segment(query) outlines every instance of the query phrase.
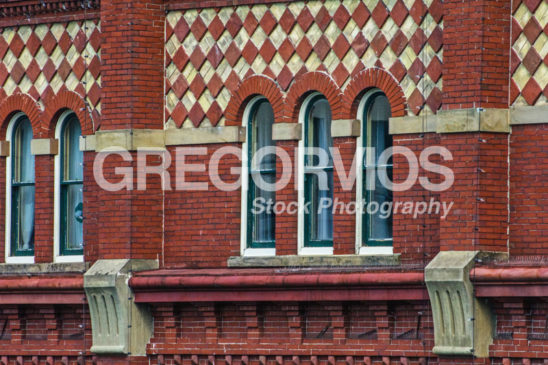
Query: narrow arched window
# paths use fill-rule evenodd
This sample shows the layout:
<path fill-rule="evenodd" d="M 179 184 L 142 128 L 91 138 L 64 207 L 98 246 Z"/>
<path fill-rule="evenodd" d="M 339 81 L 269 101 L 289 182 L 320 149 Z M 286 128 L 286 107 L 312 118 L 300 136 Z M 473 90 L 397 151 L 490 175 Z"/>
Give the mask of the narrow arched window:
<path fill-rule="evenodd" d="M 61 255 L 81 255 L 83 252 L 83 153 L 79 148 L 79 139 L 81 135 L 81 128 L 80 123 L 75 114 L 70 114 L 63 120 L 60 135 L 60 213 L 59 242 Z"/>
<path fill-rule="evenodd" d="M 249 115 L 248 128 L 248 177 L 248 195 L 247 199 L 248 205 L 247 230 L 248 248 L 275 248 L 275 218 L 273 208 L 275 201 L 275 190 L 264 188 L 268 185 L 274 186 L 276 178 L 276 158 L 274 154 L 268 153 L 261 158 L 253 159 L 261 149 L 274 147 L 272 136 L 272 128 L 274 120 L 274 114 L 271 104 L 265 99 L 260 99 L 253 104 Z M 266 183 L 263 187 L 261 182 Z"/>
<path fill-rule="evenodd" d="M 304 247 L 332 247 L 333 241 L 333 218 L 331 206 L 333 198 L 333 163 L 330 150 L 333 144 L 331 133 L 331 110 L 327 99 L 320 94 L 308 102 L 305 114 L 304 127 L 304 145 L 305 149 L 304 170 Z"/>
<path fill-rule="evenodd" d="M 35 197 L 35 170 L 34 157 L 31 153 L 31 141 L 33 137 L 32 127 L 29 119 L 25 116 L 21 116 L 16 120 L 12 130 L 11 139 L 11 224 L 10 232 L 11 234 L 11 256 L 34 256 L 34 219 Z"/>
<path fill-rule="evenodd" d="M 382 176 L 386 176 L 391 182 L 393 166 L 391 157 L 386 164 L 379 164 L 379 158 L 386 149 L 392 146 L 392 138 L 389 133 L 388 129 L 391 112 L 389 101 L 382 91 L 375 91 L 367 97 L 364 109 L 362 139 L 365 150 L 365 161 L 363 165 L 363 190 L 366 204 L 363 210 L 362 223 L 362 246 L 392 246 L 392 191 L 383 184 Z"/>

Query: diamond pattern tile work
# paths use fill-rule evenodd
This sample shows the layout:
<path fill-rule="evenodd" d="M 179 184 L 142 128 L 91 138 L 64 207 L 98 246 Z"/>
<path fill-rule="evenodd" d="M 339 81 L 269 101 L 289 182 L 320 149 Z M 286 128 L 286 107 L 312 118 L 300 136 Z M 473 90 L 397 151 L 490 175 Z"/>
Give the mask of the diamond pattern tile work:
<path fill-rule="evenodd" d="M 243 79 L 252 74 L 262 74 L 273 78 L 286 91 L 296 76 L 309 71 L 327 71 L 341 88 L 345 87 L 352 75 L 368 67 L 381 67 L 391 72 L 401 85 L 408 100 L 411 114 L 432 113 L 440 109 L 442 82 L 441 68 L 442 54 L 442 23 L 439 0 L 327 0 L 230 7 L 168 12 L 167 16 L 166 45 L 166 113 L 168 126 L 191 127 L 224 124 L 224 113 L 233 91 Z"/>
<path fill-rule="evenodd" d="M 513 4 L 511 66 L 511 75 L 512 73 L 510 105 L 539 105 L 548 104 L 548 1 L 535 1 L 515 0 Z"/>
<path fill-rule="evenodd" d="M 6 95 L 12 95 L 17 89 L 32 96 L 38 101 L 51 92 L 57 93 L 64 85 L 68 90 L 78 92 L 83 95 L 87 91 L 87 99 L 89 104 L 94 111 L 99 112 L 101 107 L 100 96 L 101 79 L 100 74 L 100 29 L 98 21 L 89 20 L 64 23 L 44 24 L 13 28 L 5 27 L 0 32 L 0 86 Z"/>

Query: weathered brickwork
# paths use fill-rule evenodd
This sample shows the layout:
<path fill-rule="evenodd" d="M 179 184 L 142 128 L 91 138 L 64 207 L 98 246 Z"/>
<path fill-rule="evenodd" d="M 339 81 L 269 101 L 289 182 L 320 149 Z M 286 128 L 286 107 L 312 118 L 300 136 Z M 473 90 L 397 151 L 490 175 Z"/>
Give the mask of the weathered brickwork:
<path fill-rule="evenodd" d="M 512 45 L 510 74 L 512 75 L 510 89 L 510 98 L 509 103 L 513 105 L 544 105 L 548 103 L 548 4 L 544 1 L 527 1 L 517 0 L 512 2 L 513 10 L 511 39 Z"/>

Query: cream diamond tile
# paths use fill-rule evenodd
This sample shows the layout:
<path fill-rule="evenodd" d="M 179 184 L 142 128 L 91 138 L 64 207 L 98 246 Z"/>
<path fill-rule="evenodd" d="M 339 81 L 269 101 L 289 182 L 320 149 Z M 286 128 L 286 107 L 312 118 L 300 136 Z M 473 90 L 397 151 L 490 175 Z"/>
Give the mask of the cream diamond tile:
<path fill-rule="evenodd" d="M 194 124 L 191 122 L 189 118 L 186 118 L 181 127 L 181 128 L 185 129 L 183 128 L 195 128 Z"/>
<path fill-rule="evenodd" d="M 16 33 L 14 29 L 9 27 L 3 29 L 2 34 L 3 37 L 8 44 L 11 43 L 12 40 Z"/>
<path fill-rule="evenodd" d="M 387 18 L 382 28 L 383 35 L 384 35 L 387 40 L 391 40 L 397 32 L 399 28 L 395 22 L 390 18 Z"/>
<path fill-rule="evenodd" d="M 202 9 L 199 14 L 206 27 L 210 27 L 209 26 L 211 22 L 215 17 L 216 16 L 216 12 L 215 9 L 211 8 L 205 8 L 207 9 Z"/>
<path fill-rule="evenodd" d="M 322 34 L 321 30 L 316 23 L 313 23 L 310 27 L 306 33 L 306 36 L 309 40 L 312 45 L 316 44 L 320 38 Z"/>
<path fill-rule="evenodd" d="M 59 46 L 56 46 L 50 57 L 51 60 L 57 69 L 65 57 L 61 50 Z"/>
<path fill-rule="evenodd" d="M 190 90 L 185 93 L 184 94 L 181 100 L 181 103 L 182 101 L 184 107 L 188 110 L 192 110 L 191 109 L 197 101 L 193 93 Z"/>
<path fill-rule="evenodd" d="M 195 21 L 198 16 L 198 11 L 195 9 L 189 9 L 191 10 L 186 10 L 186 11 L 182 13 L 183 18 L 186 20 L 187 24 L 191 25 Z"/>
<path fill-rule="evenodd" d="M 514 49 L 518 54 L 522 60 L 524 59 L 527 53 L 531 47 L 531 45 L 527 39 L 524 33 L 521 33 L 517 40 L 514 43 L 513 47 Z"/>
<path fill-rule="evenodd" d="M 278 22 L 281 19 L 284 13 L 287 8 L 287 4 L 277 3 L 275 3 L 271 5 L 270 10 L 272 14 L 276 19 Z"/>
<path fill-rule="evenodd" d="M 367 68 L 370 67 L 374 67 L 376 62 L 378 59 L 371 47 L 369 47 L 366 51 L 362 57 L 362 61 Z"/>
<path fill-rule="evenodd" d="M 87 43 L 85 48 L 83 52 L 84 52 L 84 54 L 89 56 L 88 59 L 90 59 L 90 60 L 97 55 L 98 55 L 91 44 L 92 43 Z"/>
<path fill-rule="evenodd" d="M 380 0 L 363 0 L 364 3 L 368 9 L 371 14 L 377 5 L 379 1 Z"/>
<path fill-rule="evenodd" d="M 197 71 L 190 61 L 189 61 L 183 70 L 183 73 L 186 79 L 188 84 L 190 85 L 196 76 L 197 75 Z"/>
<path fill-rule="evenodd" d="M 8 49 L 5 55 L 4 56 L 3 63 L 10 72 L 17 61 L 17 59 L 13 53 Z"/>
<path fill-rule="evenodd" d="M 298 45 L 300 42 L 305 36 L 305 34 L 301 27 L 297 22 L 289 34 L 289 39 L 290 39 L 293 45 Z"/>
<path fill-rule="evenodd" d="M 224 110 L 227 107 L 231 97 L 231 94 L 227 88 L 222 88 L 218 96 L 217 97 L 217 103 L 219 104 L 220 108 Z"/>
<path fill-rule="evenodd" d="M 540 87 L 542 89 L 544 89 L 548 83 L 548 67 L 545 63 L 541 63 L 540 65 L 533 76 L 533 77 Z"/>
<path fill-rule="evenodd" d="M 243 79 L 247 73 L 249 71 L 250 67 L 245 60 L 246 59 L 240 58 L 234 67 L 234 72 L 238 75 L 240 79 Z"/>
<path fill-rule="evenodd" d="M 222 8 L 221 8 L 218 14 L 219 18 L 223 24 L 223 25 L 227 25 L 226 24 L 234 12 L 233 8 L 229 7 L 224 7 Z"/>
<path fill-rule="evenodd" d="M 351 43 L 361 31 L 357 24 L 356 23 L 353 19 L 350 19 L 343 31 L 343 33 L 348 41 Z"/>
<path fill-rule="evenodd" d="M 50 82 L 50 86 L 56 94 L 58 92 L 63 85 L 63 82 L 57 73 L 52 79 Z"/>
<path fill-rule="evenodd" d="M 48 82 L 46 78 L 43 73 L 40 73 L 35 82 L 34 85 L 39 94 L 42 95 L 48 85 Z"/>
<path fill-rule="evenodd" d="M 211 121 L 206 117 L 204 117 L 204 118 L 199 126 L 199 128 L 208 128 L 212 127 Z"/>
<path fill-rule="evenodd" d="M 342 6 L 344 6 L 350 14 L 353 14 L 358 5 L 359 5 L 360 1 L 352 0 L 343 0 L 342 2 Z"/>
<path fill-rule="evenodd" d="M 379 29 L 373 18 L 369 18 L 369 19 L 362 30 L 362 32 L 367 40 L 370 41 L 373 39 L 379 30 Z"/>
<path fill-rule="evenodd" d="M 84 22 L 83 27 L 85 33 L 88 38 L 92 35 L 96 28 L 100 27 L 100 23 L 99 25 L 95 24 L 92 20 L 89 20 Z"/>
<path fill-rule="evenodd" d="M 28 26 L 22 26 L 18 28 L 17 33 L 20 37 L 22 39 L 23 43 L 26 43 L 32 33 L 32 29 Z"/>
<path fill-rule="evenodd" d="M 67 61 L 71 66 L 71 67 L 74 66 L 75 62 L 76 62 L 80 55 L 76 49 L 74 45 L 72 45 L 67 52 L 65 58 Z"/>
<path fill-rule="evenodd" d="M 542 33 L 541 34 L 537 39 L 534 44 L 534 47 L 540 57 L 544 59 L 548 53 L 548 36 L 545 35 L 547 34 Z"/>
<path fill-rule="evenodd" d="M 189 32 L 189 33 L 182 43 L 184 50 L 189 56 L 194 52 L 195 48 L 199 46 L 198 42 L 192 33 L 193 32 Z"/>
<path fill-rule="evenodd" d="M 215 100 L 212 96 L 208 89 L 206 88 L 198 100 L 199 105 L 201 106 L 203 111 L 206 112 L 208 111 L 212 104 Z"/>
<path fill-rule="evenodd" d="M 523 30 L 527 23 L 530 19 L 532 15 L 529 10 L 525 4 L 526 3 L 522 3 L 514 13 L 514 17 Z"/>
<path fill-rule="evenodd" d="M 260 54 L 259 54 L 254 60 L 251 66 L 251 69 L 257 74 L 262 74 L 264 70 L 268 65 L 267 64 L 264 60 Z"/>
<path fill-rule="evenodd" d="M 211 80 L 216 71 L 215 69 L 207 59 L 202 66 L 200 70 L 200 75 L 202 76 L 203 80 L 206 84 Z"/>
<path fill-rule="evenodd" d="M 80 27 L 78 23 L 76 22 L 70 22 L 67 24 L 66 31 L 72 40 L 73 39 L 74 39 L 80 29 Z"/>
<path fill-rule="evenodd" d="M 416 85 L 408 75 L 405 75 L 400 84 L 406 98 L 408 99 L 416 88 Z"/>
<path fill-rule="evenodd" d="M 20 90 L 24 93 L 28 93 L 28 92 L 33 85 L 32 83 L 26 75 L 20 80 L 19 85 Z"/>
<path fill-rule="evenodd" d="M 175 94 L 172 90 L 170 90 L 167 95 L 166 100 L 166 107 L 169 111 L 171 113 L 175 108 L 179 102 L 179 100 Z"/>
<path fill-rule="evenodd" d="M 344 57 L 342 61 L 342 62 L 348 71 L 351 72 L 353 71 L 360 61 L 359 57 L 358 57 L 352 49 L 350 49 Z M 391 47 L 386 47 L 389 48 Z"/>
<path fill-rule="evenodd" d="M 336 12 L 341 5 L 341 4 L 340 0 L 327 0 L 324 5 L 331 17 L 333 17 Z"/>
<path fill-rule="evenodd" d="M 290 59 L 287 64 L 287 65 L 289 69 L 294 76 L 296 74 L 300 71 L 304 65 L 304 63 L 299 56 L 295 53 Z"/>
<path fill-rule="evenodd" d="M 169 130 L 178 129 L 175 123 L 171 117 L 170 117 L 164 125 L 164 130 L 168 131 Z"/>
<path fill-rule="evenodd" d="M 303 10 L 305 6 L 305 3 L 301 1 L 297 2 L 291 2 L 288 6 L 289 9 L 296 19 Z M 356 0 L 352 0 L 350 1 L 354 1 Z"/>
<path fill-rule="evenodd" d="M 241 51 L 250 39 L 248 34 L 243 26 L 234 39 L 234 41 L 237 47 L 238 47 Z"/>
<path fill-rule="evenodd" d="M 543 29 L 548 23 L 548 4 L 546 1 L 542 1 L 535 12 L 535 17 Z"/>
<path fill-rule="evenodd" d="M 26 48 L 24 48 L 19 57 L 19 61 L 20 61 L 24 69 L 27 69 L 29 65 L 33 59 L 33 57 L 30 53 L 30 51 Z"/>
<path fill-rule="evenodd" d="M 430 78 L 427 73 L 425 73 L 423 78 L 418 82 L 417 87 L 425 99 L 427 99 L 435 86 L 435 84 Z"/>
<path fill-rule="evenodd" d="M 181 18 L 182 17 L 182 13 L 179 11 L 171 11 L 167 13 L 166 19 L 167 21 L 171 27 L 171 28 L 175 28 L 175 27 Z"/>
<path fill-rule="evenodd" d="M 333 73 L 334 71 L 340 63 L 340 61 L 336 54 L 335 54 L 333 50 L 330 50 L 323 62 L 327 69 L 328 69 L 329 73 Z"/>
<path fill-rule="evenodd" d="M 235 11 L 238 17 L 244 22 L 250 11 L 250 7 L 248 6 L 240 6 L 236 7 Z M 257 19 L 258 21 L 261 19 Z"/>
<path fill-rule="evenodd" d="M 217 44 L 219 48 L 222 52 L 224 54 L 230 45 L 230 44 L 233 40 L 233 39 L 230 33 L 226 30 L 221 34 L 221 35 L 217 42 Z"/>
<path fill-rule="evenodd" d="M 43 24 L 39 24 L 34 28 L 34 32 L 41 42 L 49 31 L 49 27 L 47 25 Z"/>
<path fill-rule="evenodd" d="M 258 21 L 260 22 L 264 14 L 267 12 L 268 8 L 266 5 L 262 4 L 257 4 L 259 5 L 253 5 L 250 9 L 251 13 L 253 13 L 253 14 L 257 20 Z M 245 17 L 243 18 L 239 17 L 243 20 L 245 19 Z"/>
<path fill-rule="evenodd" d="M 74 73 L 71 72 L 65 81 L 65 84 L 68 89 L 74 91 L 79 84 L 80 84 L 80 80 L 76 77 Z M 92 85 L 93 87 L 94 82 L 90 81 L 89 84 L 91 84 L 90 89 Z M 91 76 L 90 74 L 90 79 L 88 80 L 91 80 Z"/>
<path fill-rule="evenodd" d="M 86 82 L 85 86 L 86 92 L 89 92 L 92 87 L 95 83 L 93 76 L 89 70 L 87 71 L 86 71 L 83 77 Z M 75 88 L 77 85 L 74 86 L 74 87 Z"/>
<path fill-rule="evenodd" d="M 403 0 L 404 3 L 407 9 L 410 10 L 414 4 L 416 0 Z"/>
<path fill-rule="evenodd" d="M 516 83 L 520 89 L 520 90 L 524 90 L 523 89 L 529 80 L 531 76 L 523 64 L 520 64 L 516 70 L 512 78 Z"/>
<path fill-rule="evenodd" d="M 436 22 L 432 16 L 428 12 L 421 23 L 421 28 L 425 34 L 425 35 L 428 39 L 436 27 L 437 26 Z"/>
<path fill-rule="evenodd" d="M 322 7 L 322 2 L 318 1 L 311 1 L 307 3 L 306 6 L 314 18 L 315 17 L 316 17 Z"/>
<path fill-rule="evenodd" d="M 259 25 L 251 37 L 251 40 L 257 49 L 260 49 L 268 37 L 264 31 Z M 275 47 L 277 48 L 280 46 L 278 45 Z M 243 50 L 243 45 L 241 47 Z"/>
<path fill-rule="evenodd" d="M 331 22 L 326 29 L 325 34 L 326 37 L 330 43 L 331 47 L 333 45 L 341 33 L 341 31 L 335 22 Z"/>
<path fill-rule="evenodd" d="M 165 48 L 169 56 L 172 57 L 176 52 L 180 46 L 180 44 L 177 39 L 175 35 L 171 36 L 165 45 Z"/>
<path fill-rule="evenodd" d="M 407 46 L 403 52 L 400 56 L 400 60 L 406 69 L 409 69 L 415 60 L 416 56 L 413 50 L 410 46 Z"/>
<path fill-rule="evenodd" d="M 204 35 L 201 41 L 200 42 L 200 47 L 205 56 L 206 55 L 207 55 L 216 43 L 215 39 L 213 37 L 209 31 L 204 34 Z"/>
<path fill-rule="evenodd" d="M 287 38 L 287 34 L 283 31 L 282 27 L 278 24 L 273 30 L 271 34 L 270 35 L 270 39 L 276 49 L 280 49 L 279 48 L 285 39 Z M 260 28 L 259 26 L 258 29 Z"/>
<path fill-rule="evenodd" d="M 272 72 L 277 76 L 279 75 L 285 64 L 285 62 L 279 53 L 276 53 L 271 61 L 269 66 Z"/>
<path fill-rule="evenodd" d="M 11 78 L 12 77 L 8 77 L 5 82 L 3 86 L 3 88 L 7 95 L 13 94 L 14 91 L 17 86 L 15 83 Z"/>
<path fill-rule="evenodd" d="M 427 42 L 419 54 L 418 57 L 422 62 L 425 67 L 430 64 L 430 63 L 435 56 L 436 58 L 436 54 L 432 48 Z"/>
<path fill-rule="evenodd" d="M 57 41 L 59 41 L 59 40 L 65 31 L 65 27 L 61 24 L 60 23 L 56 23 L 51 26 L 50 31 L 54 36 Z"/>
<path fill-rule="evenodd" d="M 317 70 L 322 63 L 321 61 L 315 52 L 311 52 L 308 58 L 305 63 L 305 65 L 308 70 L 309 71 L 313 71 Z"/>
<path fill-rule="evenodd" d="M 384 0 L 384 4 L 385 4 L 388 10 L 388 11 L 392 11 L 393 8 L 397 2 L 397 0 Z"/>
<path fill-rule="evenodd" d="M 224 57 L 223 59 L 217 68 L 217 73 L 223 82 L 225 82 L 228 78 L 232 69 L 230 65 Z"/>
<path fill-rule="evenodd" d="M 379 58 L 383 65 L 385 69 L 390 69 L 390 68 L 395 62 L 398 58 L 397 56 L 393 51 L 391 47 L 386 47 L 385 49 Z"/>
<path fill-rule="evenodd" d="M 405 20 L 400 29 L 408 39 L 412 39 L 411 38 L 415 33 L 418 27 L 414 21 L 412 17 L 408 16 Z"/>

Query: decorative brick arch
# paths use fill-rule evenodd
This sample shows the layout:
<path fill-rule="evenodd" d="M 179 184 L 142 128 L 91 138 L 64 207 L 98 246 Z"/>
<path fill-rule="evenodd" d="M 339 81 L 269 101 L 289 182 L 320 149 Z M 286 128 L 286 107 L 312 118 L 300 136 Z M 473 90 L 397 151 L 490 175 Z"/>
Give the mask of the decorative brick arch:
<path fill-rule="evenodd" d="M 11 118 L 18 112 L 24 112 L 29 119 L 31 123 L 33 131 L 33 138 L 41 138 L 42 134 L 41 125 L 43 116 L 41 108 L 37 101 L 27 94 L 17 93 L 6 98 L 0 105 L 0 139 L 5 140 L 7 128 Z"/>
<path fill-rule="evenodd" d="M 92 119 L 87 111 L 84 99 L 81 95 L 75 92 L 62 89 L 56 94 L 51 94 L 47 96 L 44 102 L 45 108 L 43 115 L 43 123 L 42 128 L 49 138 L 53 138 L 55 134 L 55 131 L 59 116 L 66 110 L 70 110 L 74 112 L 78 118 L 80 122 L 82 130 L 82 135 L 90 135 L 94 133 Z"/>
<path fill-rule="evenodd" d="M 388 99 L 391 107 L 392 116 L 395 117 L 405 116 L 406 104 L 405 96 L 402 89 L 394 77 L 388 72 L 379 68 L 369 68 L 357 74 L 350 82 L 347 86 L 344 92 L 344 99 L 345 105 L 351 106 L 345 112 L 345 118 L 351 119 L 356 117 L 357 112 L 360 101 L 365 92 L 372 88 L 377 88 L 384 92 Z"/>
<path fill-rule="evenodd" d="M 342 93 L 333 79 L 327 74 L 323 72 L 310 72 L 304 74 L 296 80 L 290 88 L 286 98 L 286 102 L 285 115 L 289 122 L 298 122 L 300 108 L 307 95 L 315 91 L 319 92 L 325 96 L 330 105 L 333 119 L 339 119 L 343 113 L 343 102 Z"/>
<path fill-rule="evenodd" d="M 261 95 L 268 99 L 273 109 L 275 122 L 280 121 L 283 117 L 284 96 L 278 84 L 272 79 L 262 75 L 253 75 L 242 82 L 232 96 L 230 100 L 225 113 L 226 121 L 226 125 L 239 126 L 242 122 L 243 114 L 248 102 L 255 96 Z"/>

